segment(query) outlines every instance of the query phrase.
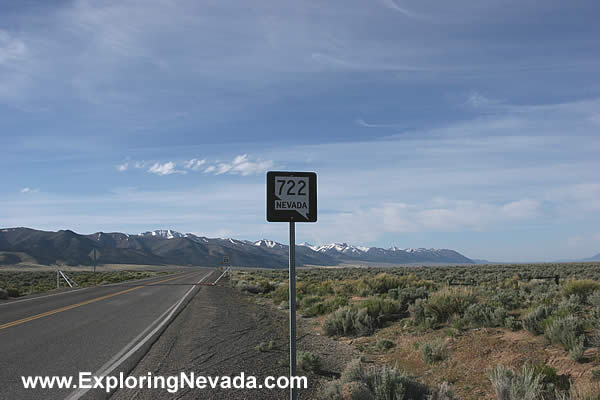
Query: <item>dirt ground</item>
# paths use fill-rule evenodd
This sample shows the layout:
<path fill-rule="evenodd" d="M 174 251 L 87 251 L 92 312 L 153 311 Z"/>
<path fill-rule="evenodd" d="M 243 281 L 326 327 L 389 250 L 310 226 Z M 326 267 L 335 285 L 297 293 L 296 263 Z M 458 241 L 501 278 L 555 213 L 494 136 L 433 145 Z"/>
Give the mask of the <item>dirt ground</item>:
<path fill-rule="evenodd" d="M 527 363 L 544 363 L 556 369 L 558 375 L 567 375 L 575 383 L 587 383 L 593 380 L 592 370 L 600 365 L 596 360 L 596 349 L 588 349 L 585 363 L 578 363 L 570 359 L 567 352 L 561 347 L 548 344 L 542 336 L 535 336 L 524 330 L 514 332 L 504 329 L 486 328 L 468 331 L 457 335 L 449 330 L 429 331 L 420 333 L 403 326 L 405 322 L 401 321 L 379 331 L 375 336 L 355 339 L 344 339 L 361 350 L 369 359 L 377 364 L 397 365 L 431 387 L 446 381 L 451 385 L 453 392 L 463 400 L 491 400 L 495 399 L 487 374 L 488 369 L 500 364 L 519 370 Z M 447 342 L 449 353 L 448 359 L 429 366 L 424 362 L 418 344 L 440 338 Z M 378 351 L 375 346 L 376 340 L 384 337 L 394 342 L 396 346 L 387 352 Z"/>
<path fill-rule="evenodd" d="M 268 304 L 258 304 L 254 298 L 227 287 L 201 287 L 194 298 L 172 323 L 130 374 L 138 376 L 149 374 L 168 376 L 193 371 L 196 375 L 215 376 L 232 376 L 242 373 L 259 377 L 259 382 L 266 376 L 285 376 L 289 375 L 288 360 L 288 326 L 287 311 L 279 310 Z M 312 352 L 321 356 L 323 363 L 322 371 L 318 375 L 299 370 L 299 375 L 307 375 L 309 389 L 299 391 L 299 399 L 315 399 L 320 386 L 340 373 L 353 356 L 353 350 L 351 346 L 320 335 L 307 328 L 311 321 L 298 319 L 298 350 Z M 173 395 L 163 390 L 121 390 L 112 395 L 114 399 L 272 399 L 285 399 L 289 397 L 288 390 L 248 389 L 194 390 L 184 389 Z M 268 344 L 272 342 L 272 348 L 258 349 L 259 344 Z"/>

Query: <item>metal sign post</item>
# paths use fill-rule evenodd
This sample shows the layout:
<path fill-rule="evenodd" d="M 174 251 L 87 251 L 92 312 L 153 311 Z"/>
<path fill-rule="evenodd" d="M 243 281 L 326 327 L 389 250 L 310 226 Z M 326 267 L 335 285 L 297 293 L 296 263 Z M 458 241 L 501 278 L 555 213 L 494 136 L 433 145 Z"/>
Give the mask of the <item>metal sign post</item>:
<path fill-rule="evenodd" d="M 94 286 L 98 285 L 97 284 L 96 268 L 97 260 L 100 256 L 100 252 L 96 249 L 94 247 L 89 254 L 89 257 L 92 258 L 93 262 L 94 262 L 93 267 L 94 282 Z"/>
<path fill-rule="evenodd" d="M 316 172 L 293 172 L 271 171 L 267 174 L 267 221 L 272 222 L 289 222 L 289 303 L 290 323 L 289 327 L 290 333 L 290 377 L 294 377 L 296 373 L 296 290 L 295 255 L 295 222 L 317 222 L 317 191 Z M 290 390 L 290 400 L 297 400 L 297 389 L 293 387 Z"/>
<path fill-rule="evenodd" d="M 293 220 L 289 222 L 289 299 L 290 321 L 290 339 L 289 343 L 290 347 L 290 377 L 296 376 L 296 369 L 297 365 L 296 358 L 296 297 L 295 260 L 295 223 Z M 290 400 L 296 400 L 297 395 L 296 388 L 291 387 Z"/>

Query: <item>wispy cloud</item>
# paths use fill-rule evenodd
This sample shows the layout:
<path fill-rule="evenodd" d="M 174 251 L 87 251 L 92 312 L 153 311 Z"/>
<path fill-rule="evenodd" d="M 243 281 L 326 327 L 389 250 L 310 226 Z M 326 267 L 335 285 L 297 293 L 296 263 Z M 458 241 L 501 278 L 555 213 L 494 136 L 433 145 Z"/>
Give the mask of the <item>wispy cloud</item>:
<path fill-rule="evenodd" d="M 131 161 L 121 164 L 116 167 L 119 172 L 124 172 L 132 167 L 136 169 L 145 169 L 150 173 L 158 175 L 185 174 L 192 171 L 200 171 L 206 174 L 219 175 L 226 175 L 224 174 L 246 176 L 259 174 L 263 173 L 272 168 L 276 164 L 271 160 L 265 160 L 257 158 L 252 158 L 247 154 L 237 155 L 231 162 L 208 161 L 207 159 L 197 159 L 195 158 L 183 161 L 165 161 L 167 162 L 155 161 L 151 162 L 145 161 Z M 184 169 L 176 169 L 179 164 Z"/>
<path fill-rule="evenodd" d="M 206 159 L 200 159 L 202 160 L 196 159 L 195 158 L 184 162 L 184 167 L 187 169 L 195 170 L 199 170 L 205 163 L 206 165 Z"/>
<path fill-rule="evenodd" d="M 395 0 L 382 0 L 382 3 L 387 7 L 402 14 L 407 17 L 413 19 L 425 21 L 432 18 L 423 14 L 417 13 L 399 5 Z"/>
<path fill-rule="evenodd" d="M 24 187 L 20 192 L 24 194 L 34 193 L 38 193 L 39 191 L 39 189 L 33 189 L 28 187 Z"/>
<path fill-rule="evenodd" d="M 488 106 L 492 104 L 497 102 L 488 98 L 477 92 L 471 92 L 468 96 L 467 101 L 466 99 L 466 104 L 472 107 L 477 108 Z"/>
<path fill-rule="evenodd" d="M 231 163 L 218 163 L 213 171 L 215 175 L 230 174 L 246 176 L 256 174 L 264 173 L 274 165 L 273 161 L 267 160 L 261 160 L 251 161 L 246 153 L 235 157 Z M 206 168 L 204 172 L 208 172 Z"/>
<path fill-rule="evenodd" d="M 27 48 L 25 44 L 22 40 L 17 38 L 13 36 L 7 31 L 0 30 L 0 66 L 4 65 L 8 65 L 12 62 L 24 57 L 27 53 Z"/>
<path fill-rule="evenodd" d="M 362 127 L 371 128 L 397 129 L 402 127 L 402 125 L 400 124 L 393 124 L 373 123 L 369 123 L 364 120 L 365 119 L 359 118 L 355 120 L 356 124 Z"/>
<path fill-rule="evenodd" d="M 188 172 L 181 170 L 177 170 L 174 162 L 169 161 L 164 163 L 156 163 L 151 166 L 148 170 L 149 173 L 151 173 L 162 176 L 174 174 L 185 174 Z"/>

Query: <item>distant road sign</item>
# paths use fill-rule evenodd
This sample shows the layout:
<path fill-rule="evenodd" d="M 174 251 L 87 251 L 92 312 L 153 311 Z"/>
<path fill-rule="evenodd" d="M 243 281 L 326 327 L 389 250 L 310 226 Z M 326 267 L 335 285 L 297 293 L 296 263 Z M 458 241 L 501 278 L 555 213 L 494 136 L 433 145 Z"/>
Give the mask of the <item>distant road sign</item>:
<path fill-rule="evenodd" d="M 316 173 L 312 172 L 295 172 L 269 171 L 267 174 L 267 220 L 271 222 L 317 222 L 317 180 Z"/>
<path fill-rule="evenodd" d="M 96 260 L 99 259 L 101 254 L 100 253 L 98 249 L 92 249 L 90 253 L 89 252 L 89 256 L 92 260 Z"/>

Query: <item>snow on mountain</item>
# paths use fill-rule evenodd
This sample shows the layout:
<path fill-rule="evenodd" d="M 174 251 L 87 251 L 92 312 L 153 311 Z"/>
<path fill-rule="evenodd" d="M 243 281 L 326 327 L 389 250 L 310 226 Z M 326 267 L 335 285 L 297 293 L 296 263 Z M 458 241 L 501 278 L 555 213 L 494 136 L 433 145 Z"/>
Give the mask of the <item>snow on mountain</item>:
<path fill-rule="evenodd" d="M 429 262 L 442 262 L 473 263 L 471 260 L 452 250 L 445 249 L 423 248 L 402 248 L 394 246 L 386 249 L 377 247 L 367 247 L 350 245 L 346 243 L 332 243 L 330 244 L 310 247 L 315 251 L 335 258 L 339 260 L 345 259 L 359 261 L 383 262 L 394 263 Z"/>
<path fill-rule="evenodd" d="M 185 235 L 179 232 L 172 230 L 168 229 L 166 230 L 157 230 L 140 233 L 139 236 L 151 236 L 158 237 L 166 239 L 180 238 L 187 237 L 187 235 Z"/>
<path fill-rule="evenodd" d="M 332 244 L 310 247 L 315 251 L 328 254 L 335 253 L 340 253 L 346 255 L 353 255 L 357 256 L 362 254 L 369 250 L 368 248 L 362 247 L 358 247 L 351 245 L 346 244 L 348 243 L 332 243 Z"/>
<path fill-rule="evenodd" d="M 285 247 L 285 246 L 277 242 L 271 240 L 263 239 L 253 243 L 254 246 L 272 248 L 281 248 Z"/>

